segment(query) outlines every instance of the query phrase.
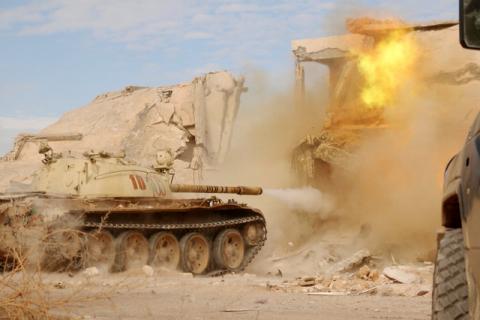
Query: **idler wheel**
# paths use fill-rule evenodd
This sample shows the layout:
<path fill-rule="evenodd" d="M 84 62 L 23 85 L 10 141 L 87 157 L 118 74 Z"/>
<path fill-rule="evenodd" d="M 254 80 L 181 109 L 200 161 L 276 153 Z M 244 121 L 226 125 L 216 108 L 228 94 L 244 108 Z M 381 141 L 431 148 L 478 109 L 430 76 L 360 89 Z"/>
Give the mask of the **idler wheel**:
<path fill-rule="evenodd" d="M 264 225 L 258 222 L 255 222 L 247 224 L 243 227 L 242 233 L 246 243 L 250 246 L 254 246 L 259 244 L 265 236 L 265 232 Z"/>
<path fill-rule="evenodd" d="M 103 230 L 104 231 L 94 231 L 89 233 L 87 237 L 86 250 L 86 262 L 87 266 L 105 266 L 109 268 L 113 265 L 115 258 L 115 248 L 114 239 L 111 233 L 107 231 Z"/>
<path fill-rule="evenodd" d="M 244 240 L 240 232 L 235 229 L 227 229 L 220 232 L 216 237 L 214 241 L 214 259 L 217 265 L 227 270 L 234 271 L 241 267 L 245 254 L 245 247 Z"/>
<path fill-rule="evenodd" d="M 186 272 L 190 272 L 194 274 L 200 274 L 204 273 L 207 269 L 209 264 L 210 258 L 210 244 L 208 240 L 203 235 L 199 233 L 194 232 L 184 235 L 180 241 L 181 257 L 181 263 L 182 269 Z"/>
<path fill-rule="evenodd" d="M 140 232 L 136 231 L 128 231 L 122 233 L 116 240 L 116 254 L 114 267 L 114 271 L 123 271 L 128 269 L 137 268 L 141 267 L 147 264 L 149 256 L 149 245 L 147 239 Z"/>
<path fill-rule="evenodd" d="M 166 232 L 159 232 L 153 235 L 152 235 L 149 241 L 150 253 L 150 265 L 153 267 L 162 267 L 173 270 L 177 269 L 179 265 L 180 259 L 180 246 L 178 241 L 176 237 L 172 233 Z"/>

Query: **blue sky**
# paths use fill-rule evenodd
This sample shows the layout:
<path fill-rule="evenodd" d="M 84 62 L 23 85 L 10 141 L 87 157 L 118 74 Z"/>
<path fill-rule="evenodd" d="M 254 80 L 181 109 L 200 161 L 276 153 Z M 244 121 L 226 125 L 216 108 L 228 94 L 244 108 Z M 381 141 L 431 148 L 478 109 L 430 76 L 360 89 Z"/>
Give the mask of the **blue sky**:
<path fill-rule="evenodd" d="M 68 110 L 86 104 L 100 93 L 119 89 L 127 85 L 156 86 L 186 81 L 203 72 L 226 69 L 238 74 L 248 74 L 253 70 L 262 71 L 268 79 L 289 78 L 293 63 L 290 51 L 290 39 L 309 38 L 342 33 L 345 17 L 365 15 L 381 18 L 396 17 L 415 22 L 457 18 L 457 1 L 451 0 L 400 1 L 382 0 L 357 0 L 238 1 L 96 0 L 32 0 L 16 1 L 0 0 L 0 154 L 8 149 L 13 135 L 20 131 L 33 131 L 43 127 Z M 287 79 L 280 84 L 288 85 Z"/>

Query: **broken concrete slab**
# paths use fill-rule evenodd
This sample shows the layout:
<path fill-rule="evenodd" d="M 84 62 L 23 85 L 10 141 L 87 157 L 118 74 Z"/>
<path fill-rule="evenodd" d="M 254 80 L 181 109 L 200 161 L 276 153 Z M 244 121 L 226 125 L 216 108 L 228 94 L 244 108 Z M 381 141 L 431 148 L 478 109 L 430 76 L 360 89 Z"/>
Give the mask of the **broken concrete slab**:
<path fill-rule="evenodd" d="M 338 272 L 345 272 L 352 271 L 357 268 L 358 268 L 369 261 L 368 260 L 371 258 L 371 254 L 369 250 L 363 249 L 356 252 L 350 257 L 339 262 L 334 266 L 334 269 Z"/>
<path fill-rule="evenodd" d="M 415 273 L 407 268 L 400 266 L 392 266 L 390 267 L 386 267 L 383 271 L 383 275 L 384 275 L 388 278 L 396 282 L 404 284 L 409 284 L 420 283 L 421 279 L 418 274 Z"/>

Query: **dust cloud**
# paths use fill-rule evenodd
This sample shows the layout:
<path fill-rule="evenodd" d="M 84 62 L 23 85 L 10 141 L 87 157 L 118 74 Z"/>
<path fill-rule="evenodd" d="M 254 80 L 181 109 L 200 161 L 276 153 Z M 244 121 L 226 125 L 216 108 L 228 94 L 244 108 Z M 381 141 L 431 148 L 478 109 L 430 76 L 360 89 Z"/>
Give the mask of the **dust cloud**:
<path fill-rule="evenodd" d="M 273 197 L 279 201 L 286 204 L 289 209 L 292 210 L 299 211 L 311 214 L 318 215 L 320 218 L 325 219 L 331 214 L 334 208 L 334 202 L 331 196 L 321 192 L 317 189 L 312 187 L 306 187 L 302 188 L 271 189 L 264 189 L 264 193 L 268 196 Z"/>
<path fill-rule="evenodd" d="M 317 84 L 318 90 L 308 93 L 306 106 L 299 109 L 294 107 L 292 95 L 271 91 L 265 93 L 267 75 L 262 77 L 262 97 L 257 99 L 255 90 L 249 92 L 248 104 L 242 106 L 229 158 L 211 177 L 211 183 L 258 185 L 265 187 L 265 195 L 261 197 L 247 197 L 242 201 L 262 210 L 266 214 L 269 237 L 265 254 L 291 250 L 288 246 L 322 246 L 321 237 L 326 234 L 333 238 L 343 239 L 345 233 L 350 234 L 356 247 L 361 246 L 378 255 L 395 256 L 397 261 L 432 260 L 434 251 L 436 231 L 440 226 L 443 173 L 446 163 L 462 145 L 469 126 L 476 113 L 473 102 L 476 90 L 474 84 L 454 86 L 432 81 L 430 75 L 453 70 L 447 59 L 459 54 L 460 48 L 456 49 L 457 33 L 455 29 L 442 36 L 432 33 L 415 35 L 420 55 L 413 68 L 415 72 L 398 85 L 396 95 L 384 112 L 386 126 L 366 133 L 350 152 L 350 157 L 344 165 L 334 167 L 330 179 L 331 183 L 325 190 L 318 190 L 301 186 L 292 172 L 292 150 L 306 134 L 315 135 L 322 131 L 328 104 L 327 95 L 319 95 L 319 91 L 328 87 L 327 78 Z M 442 37 L 442 47 L 434 41 L 436 37 Z M 249 82 L 248 86 L 255 89 L 255 82 Z"/>

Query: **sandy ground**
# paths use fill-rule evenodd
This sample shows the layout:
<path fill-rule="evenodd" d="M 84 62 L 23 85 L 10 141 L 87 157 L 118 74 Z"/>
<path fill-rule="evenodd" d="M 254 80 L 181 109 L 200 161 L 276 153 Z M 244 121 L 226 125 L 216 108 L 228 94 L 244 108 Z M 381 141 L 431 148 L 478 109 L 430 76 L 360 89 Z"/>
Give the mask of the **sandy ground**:
<path fill-rule="evenodd" d="M 290 319 L 429 319 L 430 311 L 431 295 L 410 297 L 402 296 L 385 296 L 380 294 L 330 295 L 312 295 L 302 291 L 286 292 L 271 290 L 272 286 L 280 285 L 286 281 L 276 277 L 262 277 L 249 274 L 243 275 L 230 275 L 220 278 L 193 278 L 187 274 L 160 276 L 147 276 L 140 274 L 116 275 L 87 277 L 80 275 L 72 277 L 57 274 L 45 276 L 44 280 L 47 286 L 54 288 L 51 292 L 53 297 L 66 297 L 73 293 L 76 301 L 67 306 L 67 316 L 76 319 Z"/>

